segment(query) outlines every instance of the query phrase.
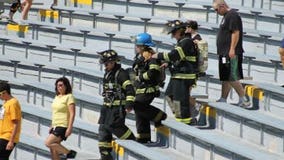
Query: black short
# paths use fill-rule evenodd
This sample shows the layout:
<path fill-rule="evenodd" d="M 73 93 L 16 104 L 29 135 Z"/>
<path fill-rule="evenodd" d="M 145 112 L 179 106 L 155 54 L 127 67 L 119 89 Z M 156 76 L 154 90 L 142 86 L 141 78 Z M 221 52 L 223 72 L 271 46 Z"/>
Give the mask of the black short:
<path fill-rule="evenodd" d="M 0 139 L 0 160 L 9 160 L 9 157 L 11 153 L 13 150 L 6 150 L 6 147 L 9 141 L 4 139 Z M 16 144 L 17 143 L 14 143 L 14 147 Z"/>
<path fill-rule="evenodd" d="M 66 136 L 65 138 L 65 134 L 67 129 L 68 128 L 64 127 L 56 126 L 58 127 L 53 127 L 50 131 L 49 133 L 55 135 L 57 137 L 61 137 L 61 139 L 65 141 L 67 138 Z"/>
<path fill-rule="evenodd" d="M 243 75 L 242 62 L 243 60 L 242 55 L 236 55 L 236 57 L 231 59 L 229 57 L 225 57 L 221 56 L 220 54 L 219 59 L 219 77 L 221 81 L 236 81 L 242 79 L 243 79 Z M 224 58 L 224 61 L 223 59 Z"/>

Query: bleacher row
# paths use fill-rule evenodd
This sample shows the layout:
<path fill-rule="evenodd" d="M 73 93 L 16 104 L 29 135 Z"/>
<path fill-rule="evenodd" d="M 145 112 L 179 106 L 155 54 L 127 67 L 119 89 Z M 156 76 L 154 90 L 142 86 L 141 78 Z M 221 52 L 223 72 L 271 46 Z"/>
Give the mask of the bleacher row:
<path fill-rule="evenodd" d="M 138 0 L 92 1 L 92 3 L 78 0 L 75 5 L 70 1 L 62 2 L 55 8 L 61 12 L 47 10 L 49 5 L 34 6 L 31 11 L 30 20 L 26 21 L 30 26 L 12 26 L 4 22 L 0 23 L 5 29 L 5 36 L 0 36 L 2 52 L 0 62 L 1 80 L 9 81 L 13 87 L 13 93 L 22 100 L 23 120 L 23 132 L 20 144 L 13 153 L 14 159 L 36 159 L 40 160 L 48 159 L 49 153 L 44 143 L 51 117 L 49 106 L 54 95 L 53 81 L 62 75 L 70 77 L 74 90 L 74 94 L 77 100 L 77 111 L 74 133 L 67 142 L 68 147 L 74 148 L 79 151 L 78 159 L 95 159 L 99 157 L 97 146 L 98 125 L 96 123 L 102 102 L 100 95 L 101 89 L 102 68 L 98 63 L 96 52 L 104 49 L 111 48 L 118 49 L 125 58 L 122 62 L 124 67 L 130 67 L 134 53 L 134 46 L 131 40 L 131 36 L 144 31 L 153 32 L 154 39 L 157 44 L 156 51 L 169 50 L 175 42 L 159 32 L 165 21 L 174 18 L 186 19 L 186 13 L 193 11 L 197 16 L 200 12 L 207 15 L 205 21 L 201 21 L 200 34 L 215 36 L 218 25 L 210 22 L 219 22 L 210 8 L 212 1 L 146 1 Z M 144 146 L 132 141 L 115 140 L 113 146 L 115 159 L 230 159 L 280 159 L 284 159 L 284 120 L 282 116 L 284 112 L 283 104 L 284 90 L 278 83 L 283 83 L 283 69 L 279 67 L 280 61 L 271 52 L 283 36 L 281 28 L 282 24 L 277 21 L 268 21 L 275 25 L 281 24 L 278 29 L 269 31 L 259 30 L 259 25 L 265 18 L 260 19 L 252 17 L 256 28 L 245 28 L 248 36 L 245 40 L 255 42 L 264 42 L 262 51 L 246 55 L 247 61 L 247 76 L 253 77 L 253 80 L 243 80 L 247 94 L 251 99 L 253 103 L 250 111 L 232 105 L 213 102 L 216 94 L 216 88 L 220 88 L 215 68 L 209 69 L 206 77 L 200 80 L 202 85 L 198 84 L 196 98 L 203 106 L 199 120 L 199 125 L 194 127 L 175 122 L 162 96 L 155 100 L 154 105 L 168 112 L 169 118 L 163 123 L 166 127 L 155 129 L 152 133 L 158 143 L 155 147 Z M 269 74 L 271 79 L 260 80 L 255 70 L 251 69 L 251 64 L 256 68 L 264 68 Z M 216 53 L 213 41 L 209 39 L 210 57 L 209 63 L 216 63 Z M 131 112 L 127 117 L 127 124 L 134 130 L 134 116 Z M 269 2 L 269 9 L 257 9 L 262 13 L 273 15 L 274 11 L 270 9 L 273 3 Z M 172 12 L 173 9 L 176 16 L 167 18 L 157 15 L 164 12 Z M 241 13 L 245 10 L 250 12 L 254 8 L 242 7 L 248 3 L 243 1 L 242 6 L 238 6 Z M 132 7 L 138 10 L 148 9 L 149 16 L 142 13 L 133 11 Z M 107 8 L 117 7 L 116 11 L 107 11 Z M 262 2 L 262 8 L 267 4 Z M 232 99 L 237 97 L 232 93 Z M 193 8 L 186 6 L 200 6 Z M 265 48 L 267 42 L 270 46 Z M 199 88 L 205 88 L 205 92 Z M 118 9 L 122 7 L 127 9 Z"/>

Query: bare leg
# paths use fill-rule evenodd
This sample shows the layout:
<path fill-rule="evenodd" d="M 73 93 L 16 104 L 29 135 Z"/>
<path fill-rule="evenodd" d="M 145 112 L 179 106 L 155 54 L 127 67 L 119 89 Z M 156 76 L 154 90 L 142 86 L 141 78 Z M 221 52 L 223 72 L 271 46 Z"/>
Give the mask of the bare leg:
<path fill-rule="evenodd" d="M 52 160 L 60 160 L 59 154 L 53 149 L 50 149 L 51 156 Z"/>
<path fill-rule="evenodd" d="M 69 150 L 65 148 L 65 147 L 60 144 L 62 140 L 60 137 L 56 137 L 55 135 L 51 134 L 50 134 L 46 140 L 45 143 L 47 147 L 51 149 L 52 152 L 53 150 L 52 155 L 55 159 L 52 160 L 57 160 L 58 157 L 59 159 L 59 154 L 68 154 L 69 152 Z"/>
<path fill-rule="evenodd" d="M 22 20 L 27 20 L 28 16 L 28 13 L 30 9 L 32 4 L 32 0 L 24 0 L 26 1 L 22 3 L 26 3 L 25 4 L 23 8 L 22 15 Z"/>
<path fill-rule="evenodd" d="M 227 99 L 227 98 L 232 87 L 231 86 L 229 81 L 222 81 L 222 85 L 221 98 Z"/>
<path fill-rule="evenodd" d="M 230 84 L 235 90 L 239 96 L 240 97 L 244 97 L 245 96 L 245 92 L 243 87 L 241 83 L 239 82 L 241 81 L 233 81 L 231 82 L 230 83 Z"/>

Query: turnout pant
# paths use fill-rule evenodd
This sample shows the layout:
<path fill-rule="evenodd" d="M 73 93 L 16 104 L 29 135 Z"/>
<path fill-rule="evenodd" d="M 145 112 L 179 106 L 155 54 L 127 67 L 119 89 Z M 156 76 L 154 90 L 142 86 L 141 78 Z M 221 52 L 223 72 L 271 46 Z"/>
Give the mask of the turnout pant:
<path fill-rule="evenodd" d="M 111 143 L 113 139 L 112 134 L 116 136 L 120 139 L 128 139 L 135 140 L 135 137 L 131 130 L 125 125 L 125 119 L 126 113 L 124 107 L 107 107 L 103 106 L 101 109 L 99 123 L 100 124 L 99 129 L 99 148 L 102 160 L 111 160 L 113 159 L 111 155 L 112 147 Z"/>
<path fill-rule="evenodd" d="M 175 79 L 171 78 L 166 91 L 166 98 L 170 106 L 170 107 L 175 115 L 176 120 L 184 123 L 189 124 L 191 123 L 191 115 L 189 105 L 189 101 L 190 93 L 188 88 L 192 86 L 195 82 L 195 80 L 193 79 Z"/>
<path fill-rule="evenodd" d="M 151 137 L 150 122 L 154 122 L 155 126 L 156 127 L 160 126 L 162 120 L 166 119 L 167 116 L 166 113 L 155 107 L 151 105 L 150 105 L 155 97 L 154 94 L 137 94 L 136 97 L 134 108 L 135 113 L 136 117 L 136 122 L 137 134 L 137 141 L 141 143 L 146 143 L 151 141 Z"/>

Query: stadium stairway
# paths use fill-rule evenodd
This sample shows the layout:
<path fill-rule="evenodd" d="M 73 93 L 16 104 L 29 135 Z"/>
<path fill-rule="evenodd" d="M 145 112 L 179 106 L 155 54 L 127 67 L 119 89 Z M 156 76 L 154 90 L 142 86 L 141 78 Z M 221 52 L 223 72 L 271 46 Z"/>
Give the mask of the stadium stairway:
<path fill-rule="evenodd" d="M 161 131 L 157 131 L 158 135 L 157 141 L 158 140 L 164 139 L 164 144 L 168 144 L 167 150 L 163 150 L 163 147 L 153 147 L 161 153 L 167 154 L 180 155 L 180 159 L 283 159 L 283 135 L 283 129 L 282 116 L 278 121 L 273 114 L 269 115 L 264 115 L 254 116 L 258 118 L 252 118 L 254 115 L 251 110 L 246 110 L 225 104 L 216 104 L 208 101 L 205 113 L 208 112 L 212 114 L 211 120 L 215 120 L 216 129 L 208 128 L 198 129 L 194 127 L 184 125 L 176 122 L 170 119 L 165 122 L 166 129 Z M 140 159 L 141 157 L 140 149 L 146 152 L 150 149 L 132 143 L 134 142 L 117 141 L 117 143 L 124 147 L 128 154 L 123 157 L 117 157 L 118 159 L 130 156 L 134 157 L 134 159 Z M 281 97 L 275 100 L 272 98 L 279 105 L 278 110 L 284 110 L 281 106 L 283 103 L 283 97 L 277 95 Z M 45 80 L 48 78 L 40 79 L 49 84 L 53 84 L 54 78 L 51 80 Z M 272 90 L 271 86 L 267 86 L 265 93 L 270 91 L 278 93 Z M 223 113 L 225 108 L 233 108 L 231 113 L 227 109 L 225 114 Z M 24 68 L 19 71 L 27 73 L 27 68 Z M 37 76 L 33 76 L 33 81 L 38 81 Z M 263 99 L 259 99 L 261 104 L 266 104 Z M 262 114 L 261 110 L 255 110 L 256 114 L 260 113 Z M 238 115 L 242 119 L 246 120 L 239 122 Z M 264 105 L 260 105 L 259 107 L 265 110 Z M 265 97 L 269 97 L 269 94 L 264 93 Z M 268 125 L 269 120 L 274 121 Z M 5 69 L 1 64 L 1 70 Z M 13 77 L 11 71 L 11 75 L 6 77 Z M 50 77 L 55 77 L 51 73 Z M 261 84 L 259 87 L 265 88 Z M 283 95 L 281 89 L 279 93 Z M 28 76 L 23 79 L 29 79 Z M 221 122 L 217 120 L 221 118 Z M 241 130 L 245 130 L 242 134 Z M 63 72 L 58 70 L 58 73 Z M 49 100 L 53 98 L 50 96 Z M 16 48 L 15 46 L 10 48 Z M 42 83 L 40 86 L 44 86 Z M 149 156 L 148 159 L 152 159 Z M 275 86 L 278 90 L 280 89 Z"/>

